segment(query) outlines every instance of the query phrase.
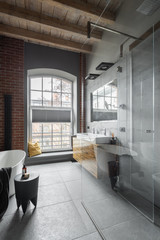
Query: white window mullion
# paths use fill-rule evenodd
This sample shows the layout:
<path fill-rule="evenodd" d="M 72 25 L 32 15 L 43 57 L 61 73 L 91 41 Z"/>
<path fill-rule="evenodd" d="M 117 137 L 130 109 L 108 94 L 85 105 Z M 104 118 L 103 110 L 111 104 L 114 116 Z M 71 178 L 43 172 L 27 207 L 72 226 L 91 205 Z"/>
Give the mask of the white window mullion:
<path fill-rule="evenodd" d="M 42 124 L 42 151 L 43 149 L 43 122 Z"/>
<path fill-rule="evenodd" d="M 73 104 L 73 100 L 72 102 L 73 96 L 73 86 L 71 86 L 71 92 L 66 90 L 70 87 L 66 85 L 66 87 L 64 90 L 64 94 L 68 94 L 68 96 L 71 100 L 71 105 L 69 109 L 68 104 L 67 104 L 62 107 L 62 93 L 63 95 L 62 86 L 62 79 L 58 78 L 60 81 L 59 83 L 61 87 L 60 91 L 55 93 L 61 94 L 60 95 L 60 107 L 53 107 L 54 104 L 53 99 L 53 93 L 54 89 L 53 82 L 53 76 L 49 76 L 51 77 L 51 89 L 49 92 L 48 90 L 44 91 L 44 89 L 45 79 L 43 79 L 47 76 L 35 76 L 40 79 L 41 79 L 41 84 L 38 85 L 42 87 L 39 87 L 37 90 L 35 86 L 33 90 L 41 93 L 42 101 L 41 100 L 41 105 L 39 104 L 40 98 L 39 96 L 32 98 L 36 100 L 31 102 L 31 90 L 32 92 L 31 85 L 32 77 L 29 78 L 30 89 L 29 94 L 29 102 L 30 106 L 29 106 L 31 114 L 30 119 L 30 135 L 32 138 L 32 135 L 36 136 L 36 139 L 41 139 L 42 145 L 42 151 L 47 151 L 48 147 L 50 152 L 51 148 L 53 149 L 51 150 L 59 150 L 64 149 L 62 138 L 63 138 L 63 134 L 62 128 L 65 123 L 59 122 L 60 127 L 59 132 L 53 133 L 53 123 L 55 120 L 53 119 L 50 126 L 50 131 L 48 135 L 48 129 L 46 134 L 45 135 L 44 130 L 47 126 L 45 120 L 47 115 L 47 119 L 49 122 L 49 116 L 52 116 L 52 114 L 48 115 L 49 114 L 45 112 L 47 111 L 52 111 L 57 110 L 54 112 L 59 111 L 63 111 L 66 109 L 72 112 Z M 38 123 L 41 124 L 41 134 L 39 129 L 38 131 L 37 129 L 37 135 L 32 133 L 32 120 L 34 124 Z M 44 101 L 44 96 L 48 102 L 49 96 L 47 99 L 47 92 L 52 95 L 51 96 L 51 104 L 47 105 Z M 68 127 L 70 126 L 70 130 L 66 128 L 67 130 L 64 131 L 70 131 L 70 135 L 66 135 L 69 133 L 64 134 L 67 136 L 71 136 L 72 132 L 71 127 L 72 129 L 72 118 L 70 118 L 70 125 L 68 125 Z M 58 141 L 54 143 L 58 145 L 55 148 L 53 143 L 54 137 L 54 133 L 55 135 L 56 133 Z M 64 121 L 63 114 L 58 113 L 61 115 L 57 118 L 58 122 L 62 117 Z M 70 148 L 71 146 L 71 138 L 69 143 L 67 137 L 66 138 L 66 144 L 70 144 Z M 43 112 L 38 115 L 38 111 L 42 111 Z M 32 119 L 32 112 L 34 113 L 34 117 Z M 49 143 L 46 142 L 47 138 L 48 140 L 50 139 Z M 66 123 L 68 121 L 66 116 Z M 42 88 L 41 90 L 39 89 Z M 59 115 L 54 115 L 57 116 Z M 44 126 L 45 123 L 45 127 Z"/>
<path fill-rule="evenodd" d="M 62 122 L 61 124 L 61 149 L 62 147 Z"/>
<path fill-rule="evenodd" d="M 42 78 L 42 107 L 43 105 L 43 76 Z"/>

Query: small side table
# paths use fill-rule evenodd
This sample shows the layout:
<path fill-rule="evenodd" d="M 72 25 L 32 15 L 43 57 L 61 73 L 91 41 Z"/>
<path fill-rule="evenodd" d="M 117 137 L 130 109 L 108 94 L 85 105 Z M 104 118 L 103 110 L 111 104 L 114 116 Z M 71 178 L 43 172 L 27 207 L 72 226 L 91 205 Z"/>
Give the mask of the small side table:
<path fill-rule="evenodd" d="M 17 175 L 14 180 L 15 188 L 15 192 L 17 204 L 17 208 L 19 208 L 21 204 L 22 206 L 23 213 L 25 213 L 28 205 L 29 201 L 31 201 L 36 208 L 37 202 L 38 188 L 39 178 L 39 174 L 37 173 L 32 172 L 31 174 L 30 172 L 29 178 L 25 180 L 22 179 L 22 174 Z"/>

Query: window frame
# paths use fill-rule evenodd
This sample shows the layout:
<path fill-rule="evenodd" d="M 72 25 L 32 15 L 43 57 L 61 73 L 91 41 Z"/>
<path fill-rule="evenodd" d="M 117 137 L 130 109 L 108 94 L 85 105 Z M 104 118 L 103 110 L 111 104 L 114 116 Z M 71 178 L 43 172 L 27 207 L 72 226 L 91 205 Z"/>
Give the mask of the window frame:
<path fill-rule="evenodd" d="M 32 136 L 32 110 L 36 109 L 43 110 L 55 110 L 66 111 L 70 111 L 71 127 L 71 135 L 69 136 L 73 135 L 74 122 L 73 121 L 73 81 L 64 77 L 56 75 L 57 74 L 49 74 L 44 73 L 40 74 L 29 74 L 28 78 L 29 80 L 29 87 L 28 85 L 29 93 L 29 131 L 29 139 L 31 142 Z M 61 80 L 61 92 L 57 92 L 60 93 L 61 93 L 61 106 L 62 106 L 62 93 L 66 93 L 67 92 L 62 92 L 62 80 L 64 80 L 71 83 L 71 93 L 67 93 L 70 94 L 71 94 L 71 107 L 64 107 L 47 106 L 43 106 L 43 92 L 50 92 L 50 91 L 43 91 L 43 78 L 45 78 L 46 77 L 51 77 L 53 82 L 53 78 L 57 78 Z M 42 105 L 40 106 L 32 106 L 31 103 L 31 91 L 35 91 L 33 90 L 31 90 L 31 79 L 34 78 L 42 78 L 42 90 L 37 90 L 38 92 L 42 92 Z M 70 148 L 64 148 L 48 150 L 42 150 L 42 152 L 54 152 L 59 151 L 72 150 L 71 142 L 71 138 L 70 141 Z M 53 99 L 51 96 L 51 100 L 53 104 Z M 62 145 L 62 137 L 61 138 L 61 147 Z M 51 91 L 52 94 L 54 91 Z M 42 133 L 43 135 L 43 130 Z M 53 90 L 52 88 L 51 90 Z M 64 135 L 60 135 L 62 136 Z"/>
<path fill-rule="evenodd" d="M 105 85 L 95 90 L 92 94 L 92 104 L 93 102 L 94 97 L 96 97 L 96 101 L 97 109 L 96 107 L 95 109 L 93 105 L 93 110 L 95 111 L 99 111 L 98 112 L 106 110 L 105 103 L 105 98 L 106 100 L 107 96 L 105 92 L 105 88 L 107 85 L 111 87 L 111 95 L 107 97 L 109 98 L 110 98 L 111 102 L 111 109 L 109 109 L 106 111 L 111 112 L 117 112 L 118 108 L 118 105 L 116 109 L 113 109 L 113 103 L 112 105 L 113 99 L 117 99 L 118 101 L 118 95 L 117 93 L 117 97 L 113 97 L 112 92 L 113 94 L 112 88 L 114 88 L 114 86 L 107 84 L 105 84 Z M 104 106 L 104 108 L 99 108 L 98 104 L 98 100 L 99 98 L 103 98 Z M 99 95 L 98 92 L 98 90 L 101 88 L 103 88 L 103 95 Z M 94 92 L 97 92 L 95 95 Z"/>
<path fill-rule="evenodd" d="M 70 94 L 71 96 L 71 107 L 64 107 L 65 110 L 66 108 L 68 109 L 72 108 L 73 110 L 73 86 L 72 81 L 65 78 L 60 77 L 53 75 L 49 75 L 45 74 L 42 76 L 43 75 L 39 75 L 29 76 L 29 103 L 31 107 L 40 107 L 45 108 L 43 107 L 50 108 L 61 109 L 63 108 L 62 105 L 62 94 Z M 59 106 L 57 107 L 53 106 L 53 97 L 51 97 L 51 101 L 52 105 L 50 106 L 44 106 L 43 103 L 43 94 L 44 92 L 48 92 L 52 94 L 55 93 L 60 93 L 61 95 L 61 107 Z M 40 106 L 35 106 L 31 105 L 31 93 L 32 91 L 41 92 L 42 94 L 42 105 Z M 31 87 L 31 78 L 42 78 L 42 82 L 41 84 L 42 90 L 32 90 Z M 46 77 L 51 77 L 52 80 L 51 91 L 43 91 L 43 78 L 45 78 Z M 58 92 L 53 91 L 53 78 L 57 78 L 61 80 L 61 90 L 62 91 Z M 62 80 L 65 80 L 71 83 L 71 93 L 63 92 L 62 89 Z"/>

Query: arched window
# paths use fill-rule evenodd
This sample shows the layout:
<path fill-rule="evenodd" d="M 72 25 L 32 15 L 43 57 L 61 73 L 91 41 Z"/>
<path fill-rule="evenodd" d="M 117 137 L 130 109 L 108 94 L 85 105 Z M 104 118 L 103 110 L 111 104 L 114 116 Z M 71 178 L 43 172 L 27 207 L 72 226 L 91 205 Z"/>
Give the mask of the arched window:
<path fill-rule="evenodd" d="M 71 149 L 72 121 L 72 81 L 52 75 L 36 75 L 30 76 L 29 83 L 30 95 L 29 99 L 31 124 L 30 125 L 30 139 L 33 142 L 39 142 L 43 152 L 48 151 L 62 150 Z"/>

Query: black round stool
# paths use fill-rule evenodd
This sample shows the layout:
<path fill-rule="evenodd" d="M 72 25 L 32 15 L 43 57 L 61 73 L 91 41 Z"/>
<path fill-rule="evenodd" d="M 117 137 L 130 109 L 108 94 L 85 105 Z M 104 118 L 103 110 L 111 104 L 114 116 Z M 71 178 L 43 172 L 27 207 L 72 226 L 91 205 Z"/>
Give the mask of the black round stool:
<path fill-rule="evenodd" d="M 39 178 L 39 174 L 34 172 L 29 174 L 29 178 L 25 180 L 23 179 L 22 178 L 22 174 L 17 175 L 14 180 L 15 186 L 15 192 L 17 204 L 18 209 L 19 208 L 21 204 L 22 206 L 23 213 L 25 213 L 29 202 L 30 200 L 36 208 L 37 203 L 38 187 Z"/>

